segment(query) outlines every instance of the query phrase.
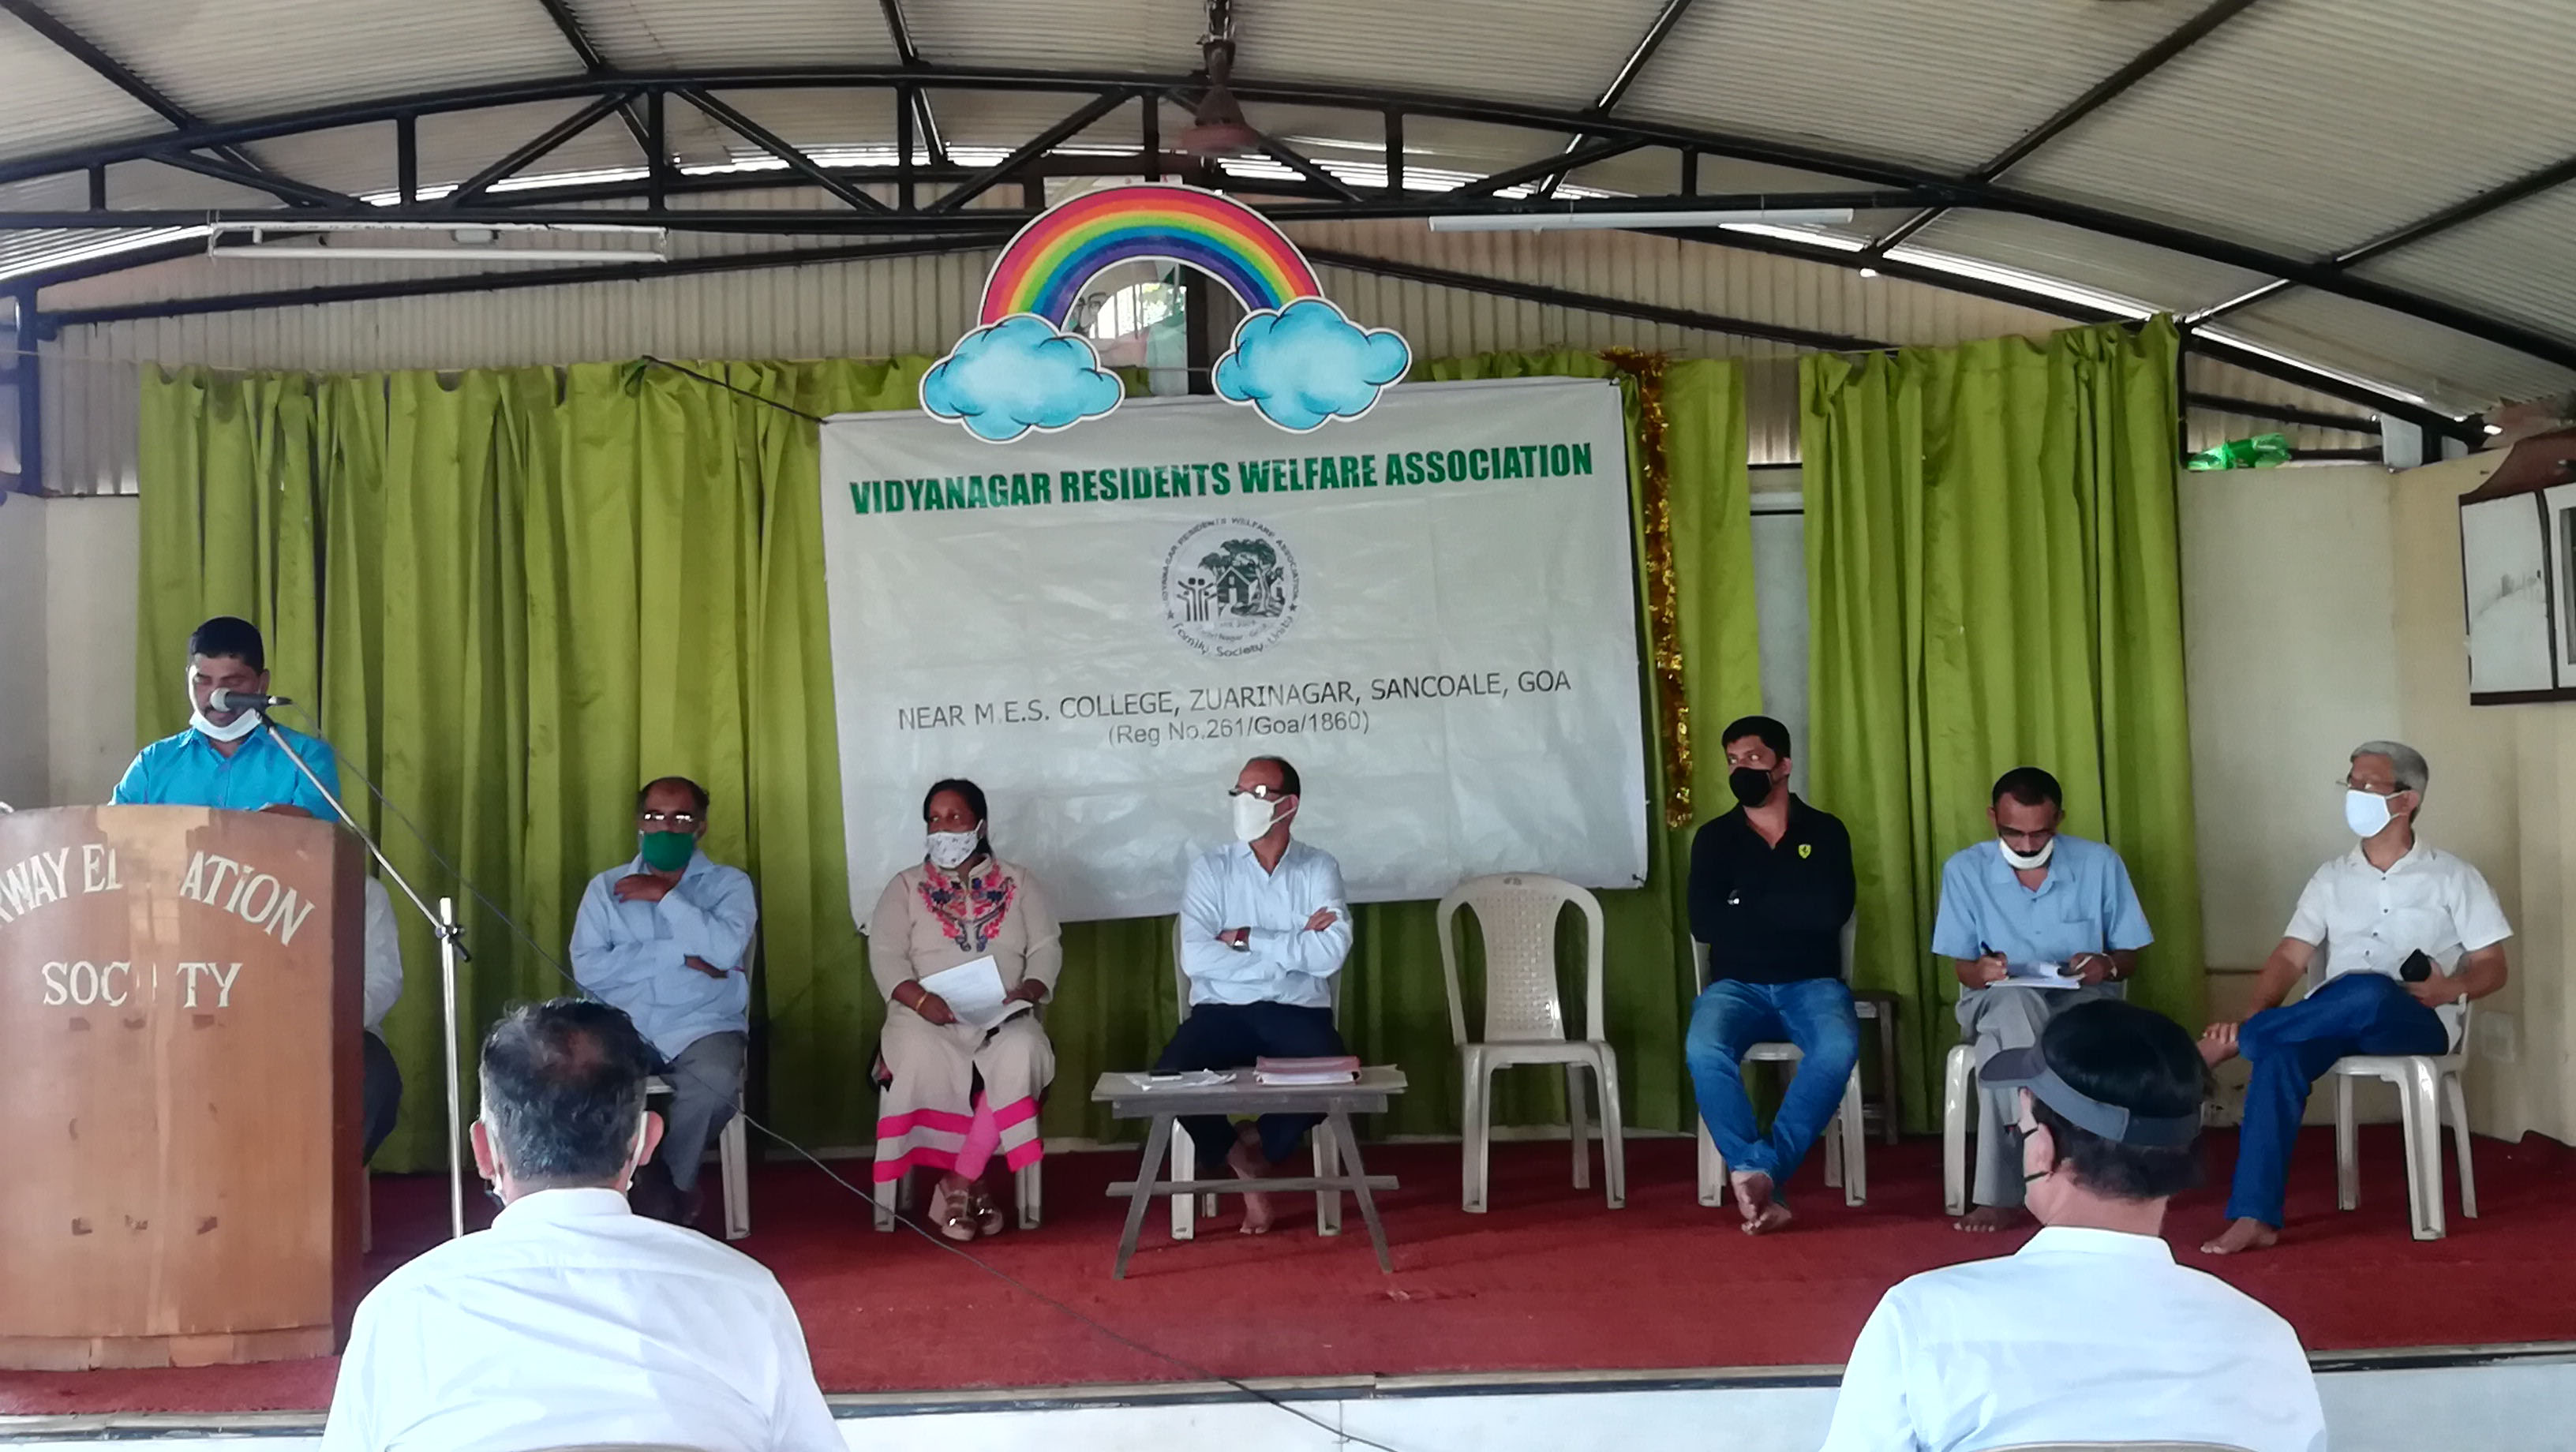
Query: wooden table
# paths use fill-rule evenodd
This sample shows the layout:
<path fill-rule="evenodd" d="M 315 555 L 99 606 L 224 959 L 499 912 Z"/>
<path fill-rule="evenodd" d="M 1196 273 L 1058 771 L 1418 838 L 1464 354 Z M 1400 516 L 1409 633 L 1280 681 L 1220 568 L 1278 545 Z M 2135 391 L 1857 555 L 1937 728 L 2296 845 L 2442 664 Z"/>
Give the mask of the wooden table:
<path fill-rule="evenodd" d="M 1250 1069 L 1237 1070 L 1225 1082 L 1199 1087 L 1144 1087 L 1141 1074 L 1104 1072 L 1093 1087 L 1092 1102 L 1109 1104 L 1113 1118 L 1152 1120 L 1138 1179 L 1109 1186 L 1110 1196 L 1128 1195 L 1130 1204 L 1112 1274 L 1121 1279 L 1139 1240 L 1146 1212 L 1156 1195 L 1294 1192 L 1349 1193 L 1357 1199 L 1382 1271 L 1391 1274 L 1391 1260 L 1373 1192 L 1397 1188 L 1396 1177 L 1367 1175 L 1349 1115 L 1386 1112 L 1390 1098 L 1408 1086 L 1401 1069 L 1371 1066 L 1352 1083 L 1310 1086 L 1259 1085 Z M 1274 1113 L 1319 1115 L 1332 1127 L 1340 1174 L 1262 1179 L 1168 1180 L 1157 1177 L 1167 1155 L 1176 1119 L 1193 1115 L 1255 1116 Z"/>

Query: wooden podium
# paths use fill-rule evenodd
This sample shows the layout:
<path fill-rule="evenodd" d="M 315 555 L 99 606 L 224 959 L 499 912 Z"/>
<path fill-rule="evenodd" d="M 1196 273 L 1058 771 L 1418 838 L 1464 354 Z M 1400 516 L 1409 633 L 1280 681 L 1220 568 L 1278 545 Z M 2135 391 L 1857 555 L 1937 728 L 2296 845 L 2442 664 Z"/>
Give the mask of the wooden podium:
<path fill-rule="evenodd" d="M 334 824 L 287 816 L 176 807 L 98 807 L 0 815 L 0 1131 L 0 1366 L 33 1369 L 195 1365 L 331 1355 L 344 1340 L 359 1261 L 362 902 L 359 846 Z"/>

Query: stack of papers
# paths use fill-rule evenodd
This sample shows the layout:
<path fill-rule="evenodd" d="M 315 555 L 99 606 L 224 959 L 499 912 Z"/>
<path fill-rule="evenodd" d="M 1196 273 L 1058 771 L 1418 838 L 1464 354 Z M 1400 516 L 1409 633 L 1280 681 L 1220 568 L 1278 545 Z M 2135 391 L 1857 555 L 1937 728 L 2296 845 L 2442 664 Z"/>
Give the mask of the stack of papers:
<path fill-rule="evenodd" d="M 1234 1075 L 1231 1071 L 1193 1070 L 1173 1073 L 1130 1072 L 1122 1076 L 1136 1088 L 1142 1090 L 1201 1089 L 1216 1087 L 1234 1082 Z"/>
<path fill-rule="evenodd" d="M 994 959 L 988 955 L 919 979 L 924 989 L 941 997 L 961 1023 L 986 1031 L 1035 1006 L 1023 999 L 1009 999 Z"/>
<path fill-rule="evenodd" d="M 1353 1083 L 1359 1078 L 1361 1066 L 1356 1056 L 1329 1056 L 1312 1058 L 1261 1058 L 1256 1061 L 1255 1079 L 1258 1084 L 1274 1086 L 1314 1086 Z"/>
<path fill-rule="evenodd" d="M 2068 973 L 2066 964 L 2054 962 L 2007 962 L 2007 984 L 2044 989 L 2071 989 L 2083 986 L 2081 978 Z"/>

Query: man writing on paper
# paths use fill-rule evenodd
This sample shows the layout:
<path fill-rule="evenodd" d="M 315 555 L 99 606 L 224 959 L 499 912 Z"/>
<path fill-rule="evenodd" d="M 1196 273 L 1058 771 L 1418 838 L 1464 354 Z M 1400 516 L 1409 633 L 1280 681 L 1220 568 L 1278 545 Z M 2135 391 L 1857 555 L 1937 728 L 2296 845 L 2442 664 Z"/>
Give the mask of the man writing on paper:
<path fill-rule="evenodd" d="M 1159 1072 L 1242 1068 L 1263 1057 L 1326 1057 L 1346 1052 L 1334 1018 L 1335 984 L 1353 937 L 1339 864 L 1328 854 L 1291 839 L 1291 822 L 1302 800 L 1297 770 L 1282 758 L 1264 756 L 1245 763 L 1230 794 L 1236 844 L 1200 856 L 1189 869 L 1179 921 L 1183 967 L 1189 981 L 1191 1011 L 1154 1068 Z M 1222 1116 L 1196 1116 L 1183 1121 L 1202 1160 L 1220 1150 L 1238 1177 L 1259 1180 L 1292 1155 L 1316 1117 L 1272 1113 L 1237 1134 Z M 1267 1196 L 1247 1192 L 1242 1232 L 1257 1235 L 1270 1229 L 1274 1212 Z"/>
<path fill-rule="evenodd" d="M 2458 1041 L 2466 1001 L 2493 993 L 2507 982 L 2504 942 L 2512 933 L 2496 896 L 2477 869 L 2456 856 L 2419 843 L 2414 828 L 2430 773 L 2422 754 L 2403 743 L 2371 740 L 2352 751 L 2343 790 L 2346 824 L 2361 840 L 2354 850 L 2319 867 L 2301 894 L 2284 936 L 2264 964 L 2256 988 L 2257 1011 L 2242 1023 L 2214 1023 L 2202 1037 L 2202 1054 L 2212 1067 L 2241 1052 L 2252 1066 L 2226 1227 L 2203 1251 L 2230 1254 L 2272 1246 L 2282 1223 L 2289 1154 L 2312 1086 L 2339 1058 L 2354 1055 L 2442 1055 Z M 2295 1005 L 2279 1006 L 2323 950 L 2324 980 Z"/>
<path fill-rule="evenodd" d="M 337 822 L 336 812 L 268 731 L 281 735 L 335 798 L 341 790 L 335 752 L 322 740 L 265 721 L 259 708 L 215 700 L 217 693 L 266 696 L 270 684 L 262 633 L 249 621 L 222 615 L 203 622 L 190 637 L 185 685 L 192 706 L 189 728 L 148 745 L 136 756 L 110 796 L 115 805 L 164 805 L 267 812 Z M 369 1158 L 394 1125 L 403 1085 L 396 1060 L 380 1034 L 382 1021 L 400 991 L 400 965 L 394 915 L 381 887 L 371 875 L 365 879 L 364 975 L 361 1091 L 364 1153 Z"/>
<path fill-rule="evenodd" d="M 1953 959 L 1962 992 L 1955 1011 L 1959 1022 L 1972 1036 L 1981 1067 L 1998 1053 L 2035 1045 L 2051 1016 L 2081 1002 L 2120 995 L 2117 985 L 2134 971 L 2136 951 L 2153 939 L 2123 862 L 2108 845 L 2062 833 L 2062 789 L 2051 773 L 2026 765 L 2005 773 L 1992 787 L 1989 816 L 1998 837 L 1957 852 L 1945 863 L 1931 951 Z M 2023 1221 L 2023 1187 L 2006 1127 L 2015 1120 L 2013 1092 L 1986 1088 L 1982 1131 L 1977 1134 L 1973 1211 L 1953 1224 L 1962 1231 L 1994 1232 Z"/>
<path fill-rule="evenodd" d="M 600 1002 L 568 998 L 514 1009 L 487 1034 L 480 1057 L 481 1116 L 470 1128 L 476 1167 L 505 1205 L 490 1228 L 442 1244 L 395 1270 L 358 1306 L 321 1441 L 326 1452 L 519 1452 L 579 1446 L 676 1447 L 747 1452 L 839 1452 L 846 1446 L 818 1389 L 796 1313 L 769 1271 L 721 1243 L 631 1214 L 624 1192 L 664 1127 L 644 1102 L 654 1054 L 625 1014 Z"/>
<path fill-rule="evenodd" d="M 657 1069 L 674 1090 L 661 1150 L 638 1178 L 633 1198 L 637 1212 L 681 1224 L 693 1224 L 701 1203 L 697 1182 L 705 1149 L 735 1111 L 744 1075 L 748 1036 L 748 957 L 758 917 L 754 886 L 745 872 L 712 862 L 698 847 L 707 827 L 708 794 L 687 777 L 664 777 L 645 786 L 638 801 L 639 856 L 592 879 L 579 908 L 570 947 L 573 970 L 583 989 L 629 1013 L 657 1052 Z"/>
<path fill-rule="evenodd" d="M 1848 1359 L 1823 1452 L 1956 1452 L 2012 1446 L 2206 1445 L 2262 1452 L 2326 1452 L 2326 1429 L 2312 1371 L 2293 1330 L 2269 1309 L 2204 1272 L 2177 1266 L 2160 1233 L 2171 1196 L 2198 1183 L 2197 1139 L 2204 1072 L 2186 1030 L 2150 1010 L 2116 1001 L 2089 1001 L 2055 1015 L 2034 1045 L 1993 1055 L 1980 1070 L 1981 1086 L 2012 1101 L 2011 1135 L 1989 1120 L 1993 1138 L 2013 1146 L 2014 1171 L 2042 1228 L 2017 1254 L 1924 1272 L 1890 1289 L 1867 1321 Z"/>

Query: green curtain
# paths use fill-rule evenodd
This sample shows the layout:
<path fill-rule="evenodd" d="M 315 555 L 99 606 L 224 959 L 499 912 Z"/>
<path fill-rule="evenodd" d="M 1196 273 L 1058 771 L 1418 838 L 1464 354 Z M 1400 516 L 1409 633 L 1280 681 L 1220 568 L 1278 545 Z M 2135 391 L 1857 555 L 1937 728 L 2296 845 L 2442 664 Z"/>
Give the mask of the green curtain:
<path fill-rule="evenodd" d="M 874 1100 L 864 1076 L 881 1012 L 849 912 L 824 599 L 815 426 L 757 399 L 819 415 L 911 406 L 924 358 L 888 362 L 689 364 L 753 398 L 665 370 L 616 365 L 351 376 L 147 375 L 142 413 L 143 530 L 137 720 L 147 740 L 185 724 L 179 641 L 209 613 L 241 613 L 269 631 L 278 691 L 309 702 L 350 765 L 378 782 L 420 835 L 379 809 L 348 774 L 351 805 L 423 891 L 456 895 L 473 958 L 460 979 L 465 1023 L 487 1023 L 510 1003 L 569 989 L 554 969 L 583 883 L 631 853 L 632 791 L 647 774 L 687 773 L 715 797 L 708 851 L 753 872 L 762 894 L 754 1112 L 803 1145 L 852 1149 L 871 1142 Z M 1758 704 L 1741 373 L 1727 362 L 1689 362 L 1666 374 L 1673 533 L 1692 708 L 1703 723 Z M 1120 1136 L 1081 1090 L 1098 1069 L 1146 1063 L 1175 1026 L 1168 920 L 1130 920 L 1069 928 L 1065 979 L 1048 1015 L 1061 1070 L 1043 1122 L 1054 1135 Z M 1648 888 L 1606 895 L 1609 1005 L 1634 1124 L 1671 1130 L 1689 1122 L 1680 1055 L 1685 917 L 1677 882 L 1685 837 L 1656 832 Z M 1455 1132 L 1460 1099 L 1429 904 L 1363 907 L 1346 995 L 1346 1025 L 1359 1053 L 1407 1066 L 1415 1084 L 1380 1133 Z M 408 1080 L 404 1118 L 377 1163 L 393 1169 L 443 1165 L 437 975 L 430 933 L 405 923 L 409 986 L 385 1029 Z M 1420 377 L 1603 376 L 1609 368 L 1585 353 L 1430 364 Z M 1509 1075 L 1498 1122 L 1561 1118 L 1561 1085 Z M 1724 790 L 1705 753 L 1694 774 L 1703 803 Z M 526 925 L 520 941 L 492 905 Z"/>
<path fill-rule="evenodd" d="M 1985 817 L 1992 780 L 2016 764 L 2044 765 L 2065 786 L 2068 831 L 2108 841 L 2126 860 L 2156 937 L 2131 988 L 2131 999 L 2197 1025 L 2203 984 L 2183 663 L 2176 512 L 2177 426 L 2176 331 L 2161 317 L 2139 328 L 2115 325 L 1938 348 L 1800 360 L 1810 622 L 1810 775 L 1817 804 L 1843 817 L 1854 837 L 1860 908 L 1855 982 L 1901 995 L 1908 1120 L 1917 1130 L 1933 1127 L 1941 1058 L 1960 1035 L 1952 1015 L 1959 989 L 1948 963 L 1927 954 L 1943 860 L 1992 832 Z"/>

